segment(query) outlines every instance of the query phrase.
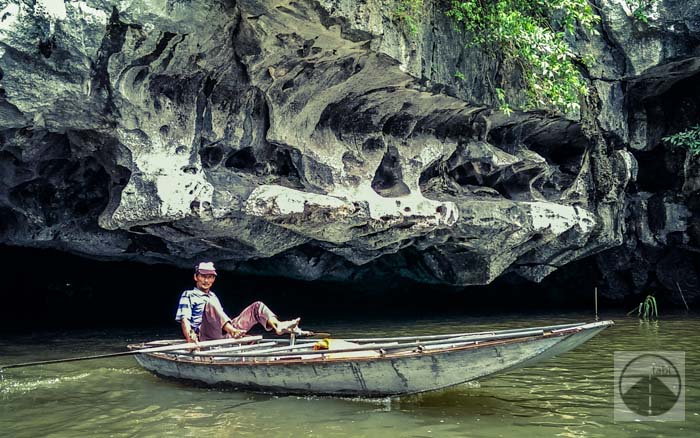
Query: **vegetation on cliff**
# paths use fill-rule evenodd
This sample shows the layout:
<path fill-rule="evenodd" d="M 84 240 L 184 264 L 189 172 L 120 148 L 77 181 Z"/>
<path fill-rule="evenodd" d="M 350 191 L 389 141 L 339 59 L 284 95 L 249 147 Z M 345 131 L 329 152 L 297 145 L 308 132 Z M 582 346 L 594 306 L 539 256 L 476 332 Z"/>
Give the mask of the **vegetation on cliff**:
<path fill-rule="evenodd" d="M 553 107 L 565 112 L 578 110 L 580 97 L 589 93 L 578 67 L 586 60 L 573 52 L 566 40 L 574 34 L 578 26 L 594 33 L 594 26 L 600 20 L 587 0 L 501 0 L 497 1 L 475 0 L 452 0 L 444 12 L 462 27 L 471 37 L 471 43 L 483 49 L 500 55 L 504 64 L 515 64 L 522 74 L 527 96 L 526 108 Z M 406 23 L 411 32 L 416 32 L 416 24 L 423 5 L 423 0 L 399 0 L 397 4 L 396 17 Z M 502 91 L 497 97 L 503 110 L 510 111 Z"/>
<path fill-rule="evenodd" d="M 688 149 L 692 155 L 696 155 L 700 154 L 700 125 L 696 125 L 680 132 L 663 138 L 663 140 L 669 143 L 674 147 L 682 147 Z"/>

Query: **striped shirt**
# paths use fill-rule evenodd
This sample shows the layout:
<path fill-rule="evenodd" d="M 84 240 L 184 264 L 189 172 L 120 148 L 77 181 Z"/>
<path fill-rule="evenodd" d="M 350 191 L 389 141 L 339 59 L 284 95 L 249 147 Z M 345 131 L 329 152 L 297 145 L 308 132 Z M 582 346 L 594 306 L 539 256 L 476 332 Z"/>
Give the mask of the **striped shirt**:
<path fill-rule="evenodd" d="M 220 309 L 222 308 L 217 296 L 211 291 L 207 294 L 196 288 L 184 291 L 181 295 L 175 319 L 178 323 L 184 319 L 188 320 L 192 328 L 197 332 L 202 321 L 205 305 L 210 304 L 216 306 Z"/>

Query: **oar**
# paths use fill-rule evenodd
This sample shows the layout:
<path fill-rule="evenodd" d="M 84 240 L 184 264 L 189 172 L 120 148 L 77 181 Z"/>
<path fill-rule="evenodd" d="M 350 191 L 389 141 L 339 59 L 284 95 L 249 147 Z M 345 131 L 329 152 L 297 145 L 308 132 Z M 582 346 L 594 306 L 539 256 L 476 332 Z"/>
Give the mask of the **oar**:
<path fill-rule="evenodd" d="M 30 362 L 6 365 L 0 365 L 0 372 L 6 369 L 58 363 L 79 361 L 114 357 L 148 353 L 152 353 L 165 352 L 223 345 L 238 343 L 252 342 L 261 340 L 263 336 L 248 336 L 239 338 L 231 338 L 193 343 L 187 343 L 157 347 L 153 347 L 120 352 L 70 358 L 58 359 Z"/>

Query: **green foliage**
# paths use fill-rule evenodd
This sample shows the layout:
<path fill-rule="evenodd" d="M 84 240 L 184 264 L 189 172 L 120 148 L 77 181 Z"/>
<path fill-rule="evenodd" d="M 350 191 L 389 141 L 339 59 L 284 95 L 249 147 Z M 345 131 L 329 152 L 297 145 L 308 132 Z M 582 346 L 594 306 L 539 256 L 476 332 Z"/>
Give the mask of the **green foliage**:
<path fill-rule="evenodd" d="M 565 39 L 567 34 L 573 34 L 577 23 L 593 32 L 593 27 L 599 20 L 587 0 L 452 0 L 447 14 L 463 26 L 464 30 L 471 34 L 473 44 L 501 51 L 505 60 L 516 63 L 522 71 L 525 82 L 529 107 L 552 106 L 564 111 L 578 110 L 580 96 L 587 94 L 588 90 L 576 65 L 576 56 L 570 49 Z"/>
<path fill-rule="evenodd" d="M 465 76 L 460 70 L 456 71 L 454 75 L 455 77 L 456 78 L 463 81 L 464 79 L 465 81 Z"/>
<path fill-rule="evenodd" d="M 509 116 L 513 111 L 509 104 L 507 102 L 505 96 L 505 91 L 501 88 L 495 88 L 496 97 L 499 104 L 499 110 L 503 111 L 506 116 Z"/>
<path fill-rule="evenodd" d="M 393 15 L 396 20 L 405 24 L 408 29 L 410 34 L 415 36 L 418 32 L 418 24 L 422 15 L 423 5 L 423 0 L 395 0 L 395 6 Z"/>
<path fill-rule="evenodd" d="M 675 147 L 683 147 L 689 150 L 693 156 L 700 154 L 700 125 L 695 125 L 683 131 L 673 135 L 661 138 L 661 139 Z"/>
<path fill-rule="evenodd" d="M 637 20 L 646 24 L 648 24 L 649 20 L 649 15 L 651 12 L 654 4 L 658 2 L 658 0 L 629 0 L 628 3 L 632 12 L 632 16 Z"/>
<path fill-rule="evenodd" d="M 596 60 L 595 61 L 595 56 L 589 53 L 588 54 L 584 54 L 581 58 L 581 62 L 584 66 L 589 67 L 593 66 L 595 64 Z"/>
<path fill-rule="evenodd" d="M 636 311 L 639 319 L 643 321 L 649 321 L 653 319 L 658 320 L 658 311 L 657 304 L 655 299 L 652 295 L 648 295 L 643 302 L 640 303 L 638 307 L 630 311 L 628 315 L 632 314 Z"/>

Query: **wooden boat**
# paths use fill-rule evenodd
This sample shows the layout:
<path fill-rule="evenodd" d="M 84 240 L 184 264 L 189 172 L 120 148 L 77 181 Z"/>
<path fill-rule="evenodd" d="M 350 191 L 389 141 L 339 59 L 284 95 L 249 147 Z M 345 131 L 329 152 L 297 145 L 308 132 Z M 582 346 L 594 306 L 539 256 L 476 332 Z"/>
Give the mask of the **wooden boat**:
<path fill-rule="evenodd" d="M 612 321 L 593 322 L 485 332 L 336 340 L 324 343 L 316 339 L 264 339 L 259 336 L 211 341 L 197 351 L 186 350 L 176 346 L 167 347 L 168 341 L 129 345 L 130 350 L 146 350 L 135 355 L 136 360 L 146 369 L 157 375 L 215 386 L 228 386 L 238 389 L 280 394 L 305 394 L 374 397 L 398 396 L 442 389 L 531 365 L 575 348 L 611 325 Z"/>

